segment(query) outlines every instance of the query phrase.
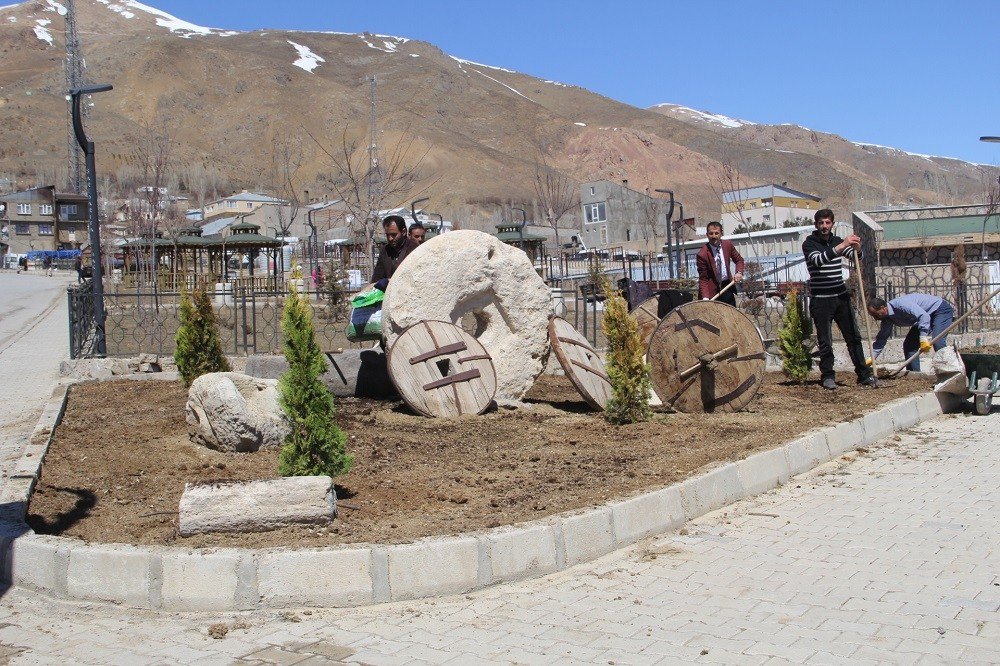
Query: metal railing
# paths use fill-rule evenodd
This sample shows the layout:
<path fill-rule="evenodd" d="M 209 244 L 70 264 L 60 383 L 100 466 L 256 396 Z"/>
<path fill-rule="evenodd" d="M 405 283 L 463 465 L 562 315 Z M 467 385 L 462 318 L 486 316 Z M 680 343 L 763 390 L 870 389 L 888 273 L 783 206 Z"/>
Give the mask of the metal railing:
<path fill-rule="evenodd" d="M 69 328 L 70 359 L 74 359 L 92 355 L 95 339 L 93 284 L 92 280 L 88 279 L 81 283 L 67 287 L 68 320 Z"/>

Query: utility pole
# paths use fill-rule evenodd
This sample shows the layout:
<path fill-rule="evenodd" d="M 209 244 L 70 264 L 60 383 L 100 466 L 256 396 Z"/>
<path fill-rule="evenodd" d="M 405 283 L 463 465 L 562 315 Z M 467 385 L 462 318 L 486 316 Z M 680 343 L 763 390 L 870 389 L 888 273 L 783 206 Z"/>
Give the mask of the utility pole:
<path fill-rule="evenodd" d="M 64 5 L 66 9 L 64 31 L 64 37 L 66 52 L 66 57 L 64 64 L 67 90 L 81 89 L 85 84 L 84 72 L 85 64 L 78 37 L 75 16 L 75 0 L 65 0 Z M 71 121 L 68 130 L 68 177 L 70 189 L 77 193 L 83 193 L 85 174 L 82 158 L 83 154 Z M 85 102 L 78 111 L 86 118 L 89 113 Z M 74 111 L 72 101 L 70 97 L 67 98 L 71 118 Z"/>

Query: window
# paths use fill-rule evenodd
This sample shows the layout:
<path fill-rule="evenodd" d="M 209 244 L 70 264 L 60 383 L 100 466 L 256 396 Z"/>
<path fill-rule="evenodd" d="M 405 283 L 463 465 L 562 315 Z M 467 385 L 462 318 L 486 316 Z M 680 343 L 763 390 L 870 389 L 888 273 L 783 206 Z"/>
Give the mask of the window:
<path fill-rule="evenodd" d="M 586 221 L 588 223 L 606 222 L 606 206 L 605 202 L 599 202 L 585 205 Z"/>
<path fill-rule="evenodd" d="M 60 217 L 67 218 L 70 216 L 77 214 L 77 204 L 61 204 L 59 208 L 60 212 Z"/>
<path fill-rule="evenodd" d="M 50 204 L 40 204 L 40 215 L 52 215 L 53 211 L 53 206 Z"/>
<path fill-rule="evenodd" d="M 246 204 L 247 210 L 252 209 L 252 204 L 251 202 L 247 202 Z"/>
<path fill-rule="evenodd" d="M 608 244 L 608 227 L 603 225 L 600 229 L 600 242 L 603 246 Z"/>
<path fill-rule="evenodd" d="M 38 234 L 44 236 L 49 236 L 53 235 L 53 226 L 49 224 L 42 224 L 38 225 Z"/>
<path fill-rule="evenodd" d="M 31 203 L 18 203 L 18 214 L 25 215 L 31 215 Z"/>
<path fill-rule="evenodd" d="M 588 189 L 590 189 L 590 194 L 591 196 L 595 195 L 595 187 L 592 186 Z"/>
<path fill-rule="evenodd" d="M 227 201 L 226 204 L 227 208 L 235 208 L 238 204 L 234 201 Z"/>
<path fill-rule="evenodd" d="M 15 224 L 15 233 L 19 235 L 25 235 L 30 234 L 30 228 L 28 224 L 20 223 Z"/>

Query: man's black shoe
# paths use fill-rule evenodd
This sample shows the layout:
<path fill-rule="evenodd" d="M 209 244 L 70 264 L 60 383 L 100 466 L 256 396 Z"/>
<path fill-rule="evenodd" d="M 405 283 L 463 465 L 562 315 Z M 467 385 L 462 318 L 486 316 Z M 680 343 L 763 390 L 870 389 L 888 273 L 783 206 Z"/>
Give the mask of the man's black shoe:
<path fill-rule="evenodd" d="M 866 378 L 858 381 L 858 385 L 864 388 L 877 388 L 878 384 L 875 378 L 871 376 Z"/>
<path fill-rule="evenodd" d="M 838 387 L 834 379 L 835 378 L 826 378 L 822 380 L 822 387 L 829 390 L 834 390 Z"/>

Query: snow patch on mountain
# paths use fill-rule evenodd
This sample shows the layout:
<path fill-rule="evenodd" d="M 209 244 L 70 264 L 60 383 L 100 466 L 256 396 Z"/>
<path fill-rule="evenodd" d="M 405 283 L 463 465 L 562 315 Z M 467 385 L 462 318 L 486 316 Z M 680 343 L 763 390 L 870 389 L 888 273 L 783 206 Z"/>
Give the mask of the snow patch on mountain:
<path fill-rule="evenodd" d="M 53 0 L 47 0 L 48 7 L 47 11 L 53 11 L 57 13 L 61 16 L 65 16 L 68 12 L 67 8 L 63 5 Z"/>
<path fill-rule="evenodd" d="M 751 125 L 756 124 L 749 121 L 733 118 L 720 114 L 710 113 L 671 103 L 654 104 L 654 108 L 669 107 L 675 112 L 681 115 L 686 115 L 698 120 L 721 125 L 728 128 L 738 128 L 747 125 Z"/>
<path fill-rule="evenodd" d="M 36 25 L 33 29 L 37 38 L 42 41 L 47 42 L 49 46 L 54 46 L 52 35 L 46 27 L 47 25 L 51 24 L 51 20 L 47 19 L 36 19 Z"/>
<path fill-rule="evenodd" d="M 468 60 L 463 59 L 453 56 L 449 56 L 460 64 L 460 69 L 462 64 L 473 66 L 481 67 L 501 71 L 508 73 L 514 74 L 518 73 L 512 70 L 500 67 L 488 65 Z"/>
<path fill-rule="evenodd" d="M 929 161 L 935 156 L 911 152 L 888 146 L 871 143 L 850 141 L 851 143 L 862 148 L 872 148 L 884 150 L 891 152 L 908 155 L 925 159 Z M 947 159 L 955 159 L 953 158 L 944 158 Z"/>
<path fill-rule="evenodd" d="M 127 19 L 136 18 L 137 14 L 131 10 L 141 11 L 154 17 L 157 25 L 164 28 L 185 38 L 189 38 L 194 35 L 205 35 L 228 36 L 239 34 L 239 31 L 227 31 L 201 26 L 185 21 L 163 11 L 134 0 L 121 0 L 117 3 L 110 0 L 96 0 L 102 4 Z M 51 4 L 58 4 L 51 0 L 46 0 Z"/>
<path fill-rule="evenodd" d="M 287 40 L 289 44 L 293 46 L 298 53 L 299 57 L 292 65 L 299 67 L 304 70 L 311 73 L 321 63 L 325 62 L 325 59 L 311 51 L 307 46 L 301 45 L 291 41 Z"/>
<path fill-rule="evenodd" d="M 393 53 L 397 52 L 399 46 L 409 41 L 409 38 L 387 35 L 370 35 L 368 32 L 356 35 L 364 41 L 366 45 L 373 49 L 388 53 Z M 370 36 L 380 39 L 384 47 L 377 46 L 367 39 Z"/>

